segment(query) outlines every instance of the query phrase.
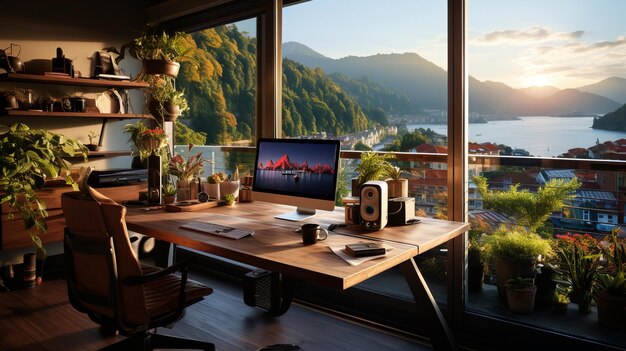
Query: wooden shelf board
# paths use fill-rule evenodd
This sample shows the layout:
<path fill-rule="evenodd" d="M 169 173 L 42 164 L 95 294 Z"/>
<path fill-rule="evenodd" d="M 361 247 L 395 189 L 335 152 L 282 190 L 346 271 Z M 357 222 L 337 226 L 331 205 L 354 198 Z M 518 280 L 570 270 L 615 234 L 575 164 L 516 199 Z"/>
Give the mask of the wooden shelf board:
<path fill-rule="evenodd" d="M 80 78 L 62 77 L 15 73 L 9 73 L 4 75 L 0 75 L 0 80 L 4 81 L 37 83 L 50 84 L 54 84 L 72 86 L 99 87 L 129 89 L 137 89 L 149 87 L 149 84 L 145 82 L 139 82 L 124 80 L 110 80 L 102 79 Z"/>
<path fill-rule="evenodd" d="M 7 110 L 7 116 L 33 117 L 75 117 L 90 118 L 123 119 L 151 119 L 154 117 L 149 114 L 132 114 L 110 113 L 82 112 L 49 112 L 26 110 Z"/>
<path fill-rule="evenodd" d="M 88 155 L 88 158 L 95 157 L 106 157 L 125 156 L 131 156 L 133 151 L 129 150 L 112 150 L 110 151 L 90 151 Z"/>

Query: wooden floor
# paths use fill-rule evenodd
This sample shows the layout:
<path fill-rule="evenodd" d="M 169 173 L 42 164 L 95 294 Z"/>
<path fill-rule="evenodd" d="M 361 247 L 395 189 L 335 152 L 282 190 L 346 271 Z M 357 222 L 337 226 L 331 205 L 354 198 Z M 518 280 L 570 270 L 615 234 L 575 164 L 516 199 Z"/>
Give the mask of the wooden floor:
<path fill-rule="evenodd" d="M 243 304 L 241 288 L 236 282 L 221 280 L 202 275 L 192 274 L 192 278 L 201 281 L 214 288 L 215 292 L 204 300 L 188 308 L 186 316 L 171 329 L 159 329 L 158 333 L 198 339 L 213 342 L 219 351 L 255 350 L 264 346 L 281 343 L 298 344 L 304 351 L 321 350 L 427 350 L 431 348 L 415 340 L 330 315 L 296 304 L 282 317 L 268 317 L 259 309 Z M 0 293 L 0 351 L 51 350 L 96 350 L 124 338 L 119 336 L 105 338 L 99 334 L 98 327 L 83 314 L 76 311 L 69 305 L 65 281 L 61 279 L 49 279 L 41 286 L 31 289 Z"/>

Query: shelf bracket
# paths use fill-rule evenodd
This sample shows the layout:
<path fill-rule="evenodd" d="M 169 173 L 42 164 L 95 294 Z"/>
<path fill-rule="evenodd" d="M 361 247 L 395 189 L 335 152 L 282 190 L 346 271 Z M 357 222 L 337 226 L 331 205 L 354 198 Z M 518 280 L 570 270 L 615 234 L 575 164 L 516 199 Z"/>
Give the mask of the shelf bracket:
<path fill-rule="evenodd" d="M 103 118 L 102 120 L 102 124 L 100 133 L 98 142 L 98 146 L 101 147 L 106 125 L 108 120 L 107 118 Z"/>

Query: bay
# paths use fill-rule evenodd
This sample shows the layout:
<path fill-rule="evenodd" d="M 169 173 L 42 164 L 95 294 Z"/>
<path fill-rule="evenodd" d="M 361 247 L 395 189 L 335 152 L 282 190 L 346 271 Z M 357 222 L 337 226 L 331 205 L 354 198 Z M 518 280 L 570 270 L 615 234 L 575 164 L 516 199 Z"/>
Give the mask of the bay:
<path fill-rule="evenodd" d="M 593 117 L 564 117 L 535 116 L 531 117 L 522 117 L 518 120 L 492 121 L 485 123 L 473 123 L 469 125 L 468 137 L 470 142 L 482 143 L 487 142 L 506 145 L 516 148 L 524 149 L 534 156 L 542 156 L 549 157 L 561 155 L 570 149 L 578 147 L 588 148 L 596 144 L 596 142 L 613 141 L 626 137 L 626 132 L 611 131 L 592 129 Z M 407 124 L 409 132 L 418 128 L 429 128 L 440 134 L 447 135 L 447 126 L 442 124 Z"/>

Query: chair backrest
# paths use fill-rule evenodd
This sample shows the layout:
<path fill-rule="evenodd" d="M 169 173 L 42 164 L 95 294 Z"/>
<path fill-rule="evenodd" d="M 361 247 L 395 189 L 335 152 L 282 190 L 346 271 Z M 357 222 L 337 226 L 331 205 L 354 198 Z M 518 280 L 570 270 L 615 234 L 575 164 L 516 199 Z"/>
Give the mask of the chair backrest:
<path fill-rule="evenodd" d="M 84 312 L 95 314 L 100 317 L 135 325 L 147 325 L 149 321 L 143 287 L 123 285 L 122 281 L 125 277 L 142 274 L 140 265 L 131 247 L 125 221 L 126 209 L 93 189 L 89 187 L 89 196 L 79 192 L 69 192 L 62 195 L 62 207 L 66 223 L 65 247 L 68 264 L 68 290 L 73 305 Z"/>

